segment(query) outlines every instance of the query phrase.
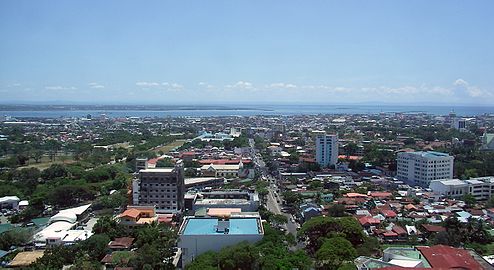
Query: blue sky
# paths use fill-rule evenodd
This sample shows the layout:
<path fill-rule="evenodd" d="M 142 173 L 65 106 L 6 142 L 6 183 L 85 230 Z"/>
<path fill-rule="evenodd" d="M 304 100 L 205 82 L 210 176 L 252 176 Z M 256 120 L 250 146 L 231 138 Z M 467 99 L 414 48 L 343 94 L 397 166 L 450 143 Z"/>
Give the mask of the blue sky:
<path fill-rule="evenodd" d="M 494 104 L 494 1 L 106 1 L 38 1 L 6 0 L 0 2 L 0 101 L 21 103 L 44 102 L 117 104 L 122 103 L 182 104 L 217 103 L 322 103 L 333 104 L 356 103 L 401 104 Z"/>

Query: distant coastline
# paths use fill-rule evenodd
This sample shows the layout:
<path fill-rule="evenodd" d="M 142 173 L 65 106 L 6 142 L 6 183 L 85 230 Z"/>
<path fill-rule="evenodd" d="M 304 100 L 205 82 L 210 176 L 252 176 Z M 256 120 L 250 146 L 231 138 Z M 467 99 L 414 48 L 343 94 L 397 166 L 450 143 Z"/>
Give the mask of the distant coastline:
<path fill-rule="evenodd" d="M 97 116 L 104 114 L 111 118 L 122 117 L 180 117 L 235 116 L 274 115 L 308 115 L 329 114 L 338 115 L 363 114 L 396 113 L 413 114 L 448 115 L 451 111 L 460 116 L 473 116 L 486 114 L 494 115 L 494 106 L 435 106 L 431 105 L 423 106 L 391 105 L 270 105 L 151 105 L 27 105 L 23 105 L 5 104 L 7 105 L 0 105 L 0 116 L 8 116 L 20 118 L 49 118 L 72 117 L 84 117 L 88 115 Z"/>

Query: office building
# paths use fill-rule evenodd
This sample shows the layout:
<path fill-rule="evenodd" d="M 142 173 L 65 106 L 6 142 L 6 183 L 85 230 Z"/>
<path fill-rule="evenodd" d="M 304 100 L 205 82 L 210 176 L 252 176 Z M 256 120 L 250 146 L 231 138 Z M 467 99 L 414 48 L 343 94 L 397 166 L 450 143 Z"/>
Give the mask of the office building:
<path fill-rule="evenodd" d="M 471 194 L 478 201 L 488 200 L 494 193 L 494 179 L 493 175 L 488 177 L 482 177 L 472 178 L 468 180 L 450 179 L 452 180 L 439 180 L 431 181 L 429 188 L 436 194 L 441 196 L 453 198 L 457 199 L 461 199 L 466 194 Z"/>
<path fill-rule="evenodd" d="M 176 213 L 181 211 L 183 207 L 185 189 L 183 167 L 182 162 L 177 162 L 176 167 L 168 168 L 140 169 L 138 178 L 133 180 L 133 205 L 144 206 L 155 206 L 158 213 Z"/>
<path fill-rule="evenodd" d="M 336 165 L 338 158 L 338 135 L 329 135 L 325 134 L 318 134 L 315 136 L 316 158 L 316 162 L 323 167 L 327 167 L 332 165 Z"/>
<path fill-rule="evenodd" d="M 424 152 L 420 151 L 421 152 L 400 152 L 397 156 L 397 178 L 400 180 L 405 181 L 411 184 L 418 185 L 427 188 L 432 180 L 449 179 L 453 179 L 453 169 L 454 157 L 446 153 L 435 152 L 431 151 Z"/>
<path fill-rule="evenodd" d="M 465 131 L 466 129 L 466 119 L 462 118 L 454 117 L 453 119 L 452 117 L 451 127 L 460 131 Z"/>

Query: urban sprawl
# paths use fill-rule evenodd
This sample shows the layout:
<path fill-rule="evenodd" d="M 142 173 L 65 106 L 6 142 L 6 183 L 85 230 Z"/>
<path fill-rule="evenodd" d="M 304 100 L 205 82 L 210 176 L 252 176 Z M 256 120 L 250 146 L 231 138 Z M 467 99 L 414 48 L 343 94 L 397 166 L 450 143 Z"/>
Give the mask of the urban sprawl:
<path fill-rule="evenodd" d="M 0 117 L 0 267 L 31 269 L 354 269 L 494 269 L 494 115 L 460 116 L 452 112 L 443 116 L 420 113 L 401 113 L 273 116 L 177 117 L 150 118 L 142 117 L 111 118 L 104 115 L 90 115 L 80 118 L 30 118 Z"/>

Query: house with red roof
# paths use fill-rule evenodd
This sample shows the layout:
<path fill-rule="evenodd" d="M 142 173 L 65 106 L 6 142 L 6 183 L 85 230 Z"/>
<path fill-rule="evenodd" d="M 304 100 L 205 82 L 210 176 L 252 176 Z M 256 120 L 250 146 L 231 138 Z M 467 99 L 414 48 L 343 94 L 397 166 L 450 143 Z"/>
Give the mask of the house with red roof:
<path fill-rule="evenodd" d="M 446 231 L 446 228 L 441 226 L 429 224 L 422 224 L 422 229 L 421 231 L 427 236 L 425 237 L 430 237 L 430 236 L 440 232 Z"/>
<path fill-rule="evenodd" d="M 385 209 L 383 211 L 382 209 L 380 213 L 387 219 L 395 219 L 397 216 L 396 212 L 392 211 L 394 210 Z"/>
<path fill-rule="evenodd" d="M 393 196 L 393 194 L 389 192 L 374 191 L 370 191 L 372 192 L 369 192 L 369 196 L 370 196 L 375 199 L 391 199 Z"/>
<path fill-rule="evenodd" d="M 492 269 L 492 266 L 480 256 L 473 251 L 469 250 L 442 245 L 437 245 L 433 246 L 418 246 L 414 248 L 396 247 L 391 247 L 384 250 L 382 258 L 379 259 L 361 256 L 354 261 L 358 270 L 370 270 L 374 269 L 385 270 L 406 270 L 404 269 L 423 270 L 473 270 Z"/>
<path fill-rule="evenodd" d="M 358 219 L 359 223 L 365 228 L 369 228 L 372 226 L 376 226 L 380 224 L 381 222 L 379 219 L 368 216 L 365 216 Z"/>

